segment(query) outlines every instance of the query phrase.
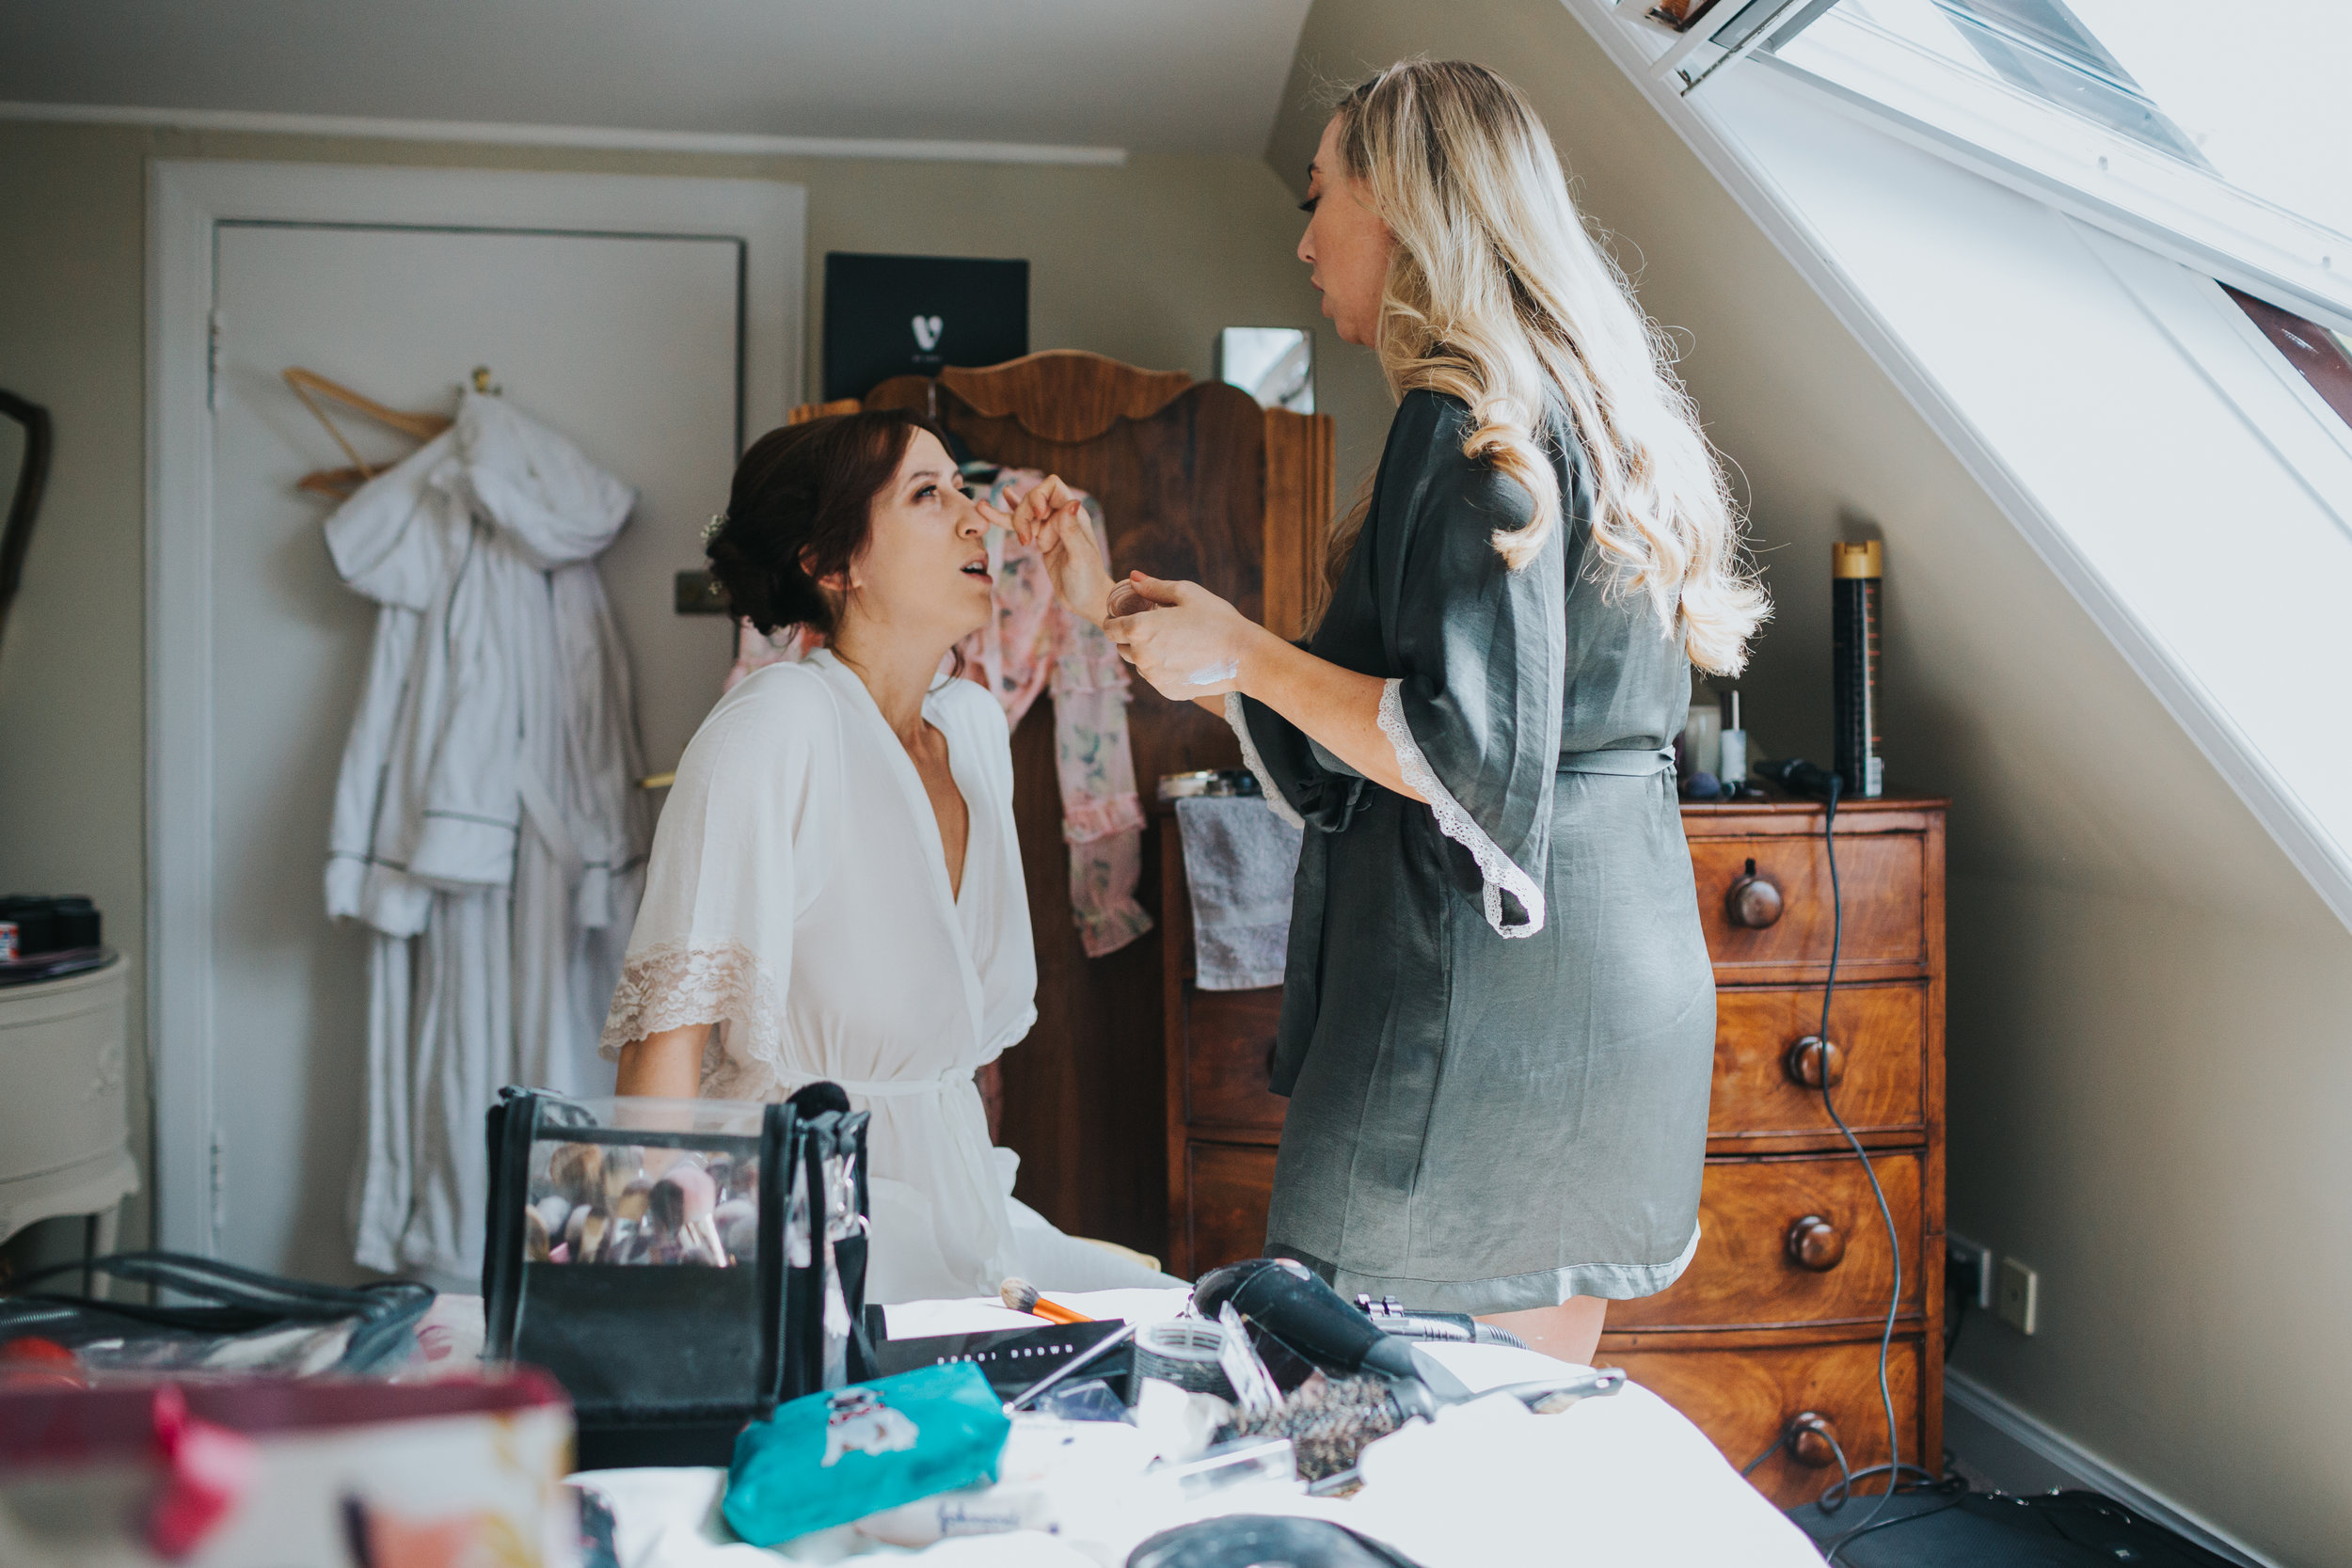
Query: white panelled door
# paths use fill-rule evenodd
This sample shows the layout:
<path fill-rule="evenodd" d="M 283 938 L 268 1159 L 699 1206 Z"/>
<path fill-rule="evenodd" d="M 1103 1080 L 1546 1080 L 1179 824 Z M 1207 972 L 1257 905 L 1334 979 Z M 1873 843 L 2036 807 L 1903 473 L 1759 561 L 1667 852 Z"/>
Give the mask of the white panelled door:
<path fill-rule="evenodd" d="M 156 682 L 172 686 L 166 660 L 193 657 L 203 668 L 202 735 L 158 716 L 155 789 L 172 792 L 175 753 L 209 800 L 209 842 L 200 848 L 168 840 L 192 829 L 157 803 L 157 1043 L 162 1239 L 249 1265 L 315 1278 L 352 1277 L 346 1198 L 362 1130 L 367 933 L 327 922 L 320 885 L 336 771 L 366 666 L 377 607 L 342 585 L 320 531 L 334 503 L 294 487 L 300 474 L 347 460 L 279 376 L 287 366 L 304 366 L 398 409 L 452 412 L 458 385 L 483 365 L 505 397 L 638 490 L 637 510 L 598 564 L 630 651 L 647 765 L 669 768 L 718 691 L 731 654 L 726 622 L 673 613 L 671 574 L 700 562 L 702 525 L 723 505 L 739 441 L 775 421 L 786 388 L 769 385 L 748 399 L 746 356 L 762 323 L 747 319 L 748 239 L 740 232 L 634 231 L 627 223 L 420 223 L 413 201 L 383 219 L 243 218 L 232 204 L 214 221 L 208 496 L 188 497 L 166 442 L 157 526 L 170 527 L 173 499 L 207 528 L 205 615 L 159 618 Z M 161 885 L 201 864 L 206 985 L 173 988 L 172 942 L 190 887 Z M 406 438 L 335 409 L 336 423 L 373 464 L 413 450 Z M 206 1195 L 186 1190 L 198 1129 L 174 1086 L 203 1095 Z M 172 1016 L 193 1001 L 204 1018 Z"/>

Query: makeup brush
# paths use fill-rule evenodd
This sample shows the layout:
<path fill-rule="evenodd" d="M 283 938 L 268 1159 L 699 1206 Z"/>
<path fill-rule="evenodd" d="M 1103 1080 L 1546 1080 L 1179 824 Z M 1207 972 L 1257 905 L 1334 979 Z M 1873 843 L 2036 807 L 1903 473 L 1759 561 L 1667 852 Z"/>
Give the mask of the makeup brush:
<path fill-rule="evenodd" d="M 726 1266 L 727 1255 L 713 1221 L 717 1192 L 707 1172 L 698 1165 L 679 1164 L 664 1175 L 648 1195 L 646 1216 L 655 1227 L 675 1237 L 686 1253 L 716 1266 Z"/>
<path fill-rule="evenodd" d="M 1057 1323 L 1077 1323 L 1096 1321 L 1086 1315 L 1041 1296 L 1037 1287 L 1017 1276 L 1009 1276 L 1000 1284 L 1000 1297 L 1005 1305 L 1012 1310 L 1041 1317 Z"/>
<path fill-rule="evenodd" d="M 601 1207 L 610 1212 L 632 1180 L 642 1177 L 644 1153 L 641 1148 L 629 1146 L 607 1145 L 602 1151 Z"/>
<path fill-rule="evenodd" d="M 548 1181 L 553 1190 L 574 1206 L 583 1206 L 601 1200 L 603 1190 L 603 1151 L 596 1145 L 573 1143 L 558 1147 L 549 1158 Z"/>
<path fill-rule="evenodd" d="M 713 1222 L 731 1259 L 739 1260 L 755 1255 L 758 1213 L 756 1203 L 749 1197 L 734 1196 L 720 1202 L 713 1211 Z"/>
<path fill-rule="evenodd" d="M 574 1255 L 574 1260 L 580 1263 L 589 1263 L 600 1260 L 606 1236 L 611 1225 L 607 1215 L 601 1211 L 591 1211 L 582 1227 L 581 1235 Z"/>

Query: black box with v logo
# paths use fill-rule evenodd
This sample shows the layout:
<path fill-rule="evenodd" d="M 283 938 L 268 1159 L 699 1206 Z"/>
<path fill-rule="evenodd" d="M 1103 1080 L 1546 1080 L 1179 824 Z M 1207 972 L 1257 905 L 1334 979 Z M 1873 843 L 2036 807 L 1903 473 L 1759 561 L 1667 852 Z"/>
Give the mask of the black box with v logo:
<path fill-rule="evenodd" d="M 823 401 L 864 397 L 882 381 L 902 374 L 933 375 L 946 366 L 980 367 L 1015 359 L 1028 353 L 1028 261 L 882 255 L 831 252 L 825 256 L 822 385 Z"/>

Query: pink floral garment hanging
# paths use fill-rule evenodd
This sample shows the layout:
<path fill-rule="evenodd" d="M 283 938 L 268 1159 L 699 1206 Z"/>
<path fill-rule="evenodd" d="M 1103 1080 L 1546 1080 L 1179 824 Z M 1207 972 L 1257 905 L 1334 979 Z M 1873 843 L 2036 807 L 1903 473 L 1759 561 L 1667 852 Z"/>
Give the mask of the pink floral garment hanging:
<path fill-rule="evenodd" d="M 1124 946 L 1152 928 L 1152 919 L 1136 898 L 1144 819 L 1136 784 L 1125 707 L 1130 696 L 1127 668 L 1103 632 L 1058 604 L 1041 554 L 1000 529 L 987 532 L 995 612 L 992 625 L 967 638 L 941 668 L 951 674 L 961 655 L 963 674 L 994 695 L 1014 728 L 1041 694 L 1050 693 L 1054 701 L 1057 777 L 1070 860 L 1070 891 L 1074 921 L 1087 955 L 1098 958 Z M 762 665 L 803 657 L 822 642 L 812 633 L 798 631 L 769 638 L 741 623 L 737 661 L 726 679 L 727 689 Z M 980 492 L 981 499 L 1007 509 L 1045 475 L 1036 470 L 1006 468 Z M 1100 508 L 1090 497 L 1080 496 L 1106 561 L 1107 538 Z"/>

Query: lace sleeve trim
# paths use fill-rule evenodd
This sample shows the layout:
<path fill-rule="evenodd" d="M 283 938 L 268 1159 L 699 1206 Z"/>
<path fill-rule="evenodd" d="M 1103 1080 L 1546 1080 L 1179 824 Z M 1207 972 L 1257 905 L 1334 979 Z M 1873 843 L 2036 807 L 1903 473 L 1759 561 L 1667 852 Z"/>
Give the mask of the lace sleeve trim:
<path fill-rule="evenodd" d="M 623 1046 L 663 1031 L 696 1024 L 729 1023 L 728 1047 L 740 1056 L 772 1065 L 781 1063 L 783 1013 L 778 988 L 755 955 L 740 942 L 664 942 L 628 957 L 601 1034 L 600 1055 L 617 1061 Z"/>
<path fill-rule="evenodd" d="M 1266 768 L 1249 730 L 1239 691 L 1230 691 L 1225 696 L 1224 712 L 1227 721 L 1238 738 L 1245 765 L 1259 782 L 1266 803 L 1279 819 L 1295 828 L 1304 829 L 1303 817 L 1291 804 Z"/>
<path fill-rule="evenodd" d="M 1546 917 L 1544 894 L 1532 878 L 1504 854 L 1438 779 L 1412 736 L 1402 708 L 1400 678 L 1385 681 L 1377 717 L 1378 726 L 1391 745 L 1403 780 L 1428 803 L 1442 832 L 1470 850 L 1482 875 L 1484 913 L 1489 926 L 1502 938 L 1529 938 L 1543 929 Z M 1529 917 L 1524 923 L 1507 926 L 1502 917 L 1501 892 L 1507 889 L 1519 902 Z"/>

